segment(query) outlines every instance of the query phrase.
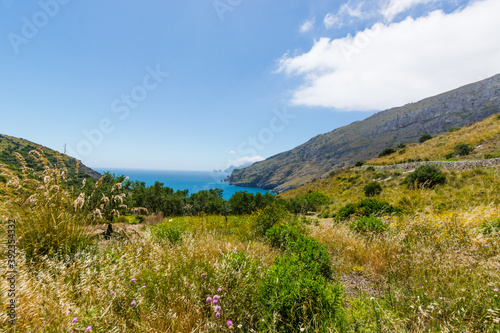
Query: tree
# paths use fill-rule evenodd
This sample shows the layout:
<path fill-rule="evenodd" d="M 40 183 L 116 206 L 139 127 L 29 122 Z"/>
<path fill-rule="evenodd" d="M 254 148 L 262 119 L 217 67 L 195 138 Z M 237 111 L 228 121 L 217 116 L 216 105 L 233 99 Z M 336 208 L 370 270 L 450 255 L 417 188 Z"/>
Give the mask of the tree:
<path fill-rule="evenodd" d="M 465 143 L 460 143 L 454 147 L 454 150 L 455 154 L 462 156 L 468 155 L 475 149 L 469 145 Z"/>
<path fill-rule="evenodd" d="M 426 134 L 422 135 L 419 139 L 419 143 L 422 143 L 428 140 L 432 139 L 432 136 L 428 134 Z"/>
<path fill-rule="evenodd" d="M 369 183 L 364 187 L 365 195 L 368 197 L 374 196 L 380 194 L 382 191 L 382 187 L 380 183 L 375 181 Z"/>

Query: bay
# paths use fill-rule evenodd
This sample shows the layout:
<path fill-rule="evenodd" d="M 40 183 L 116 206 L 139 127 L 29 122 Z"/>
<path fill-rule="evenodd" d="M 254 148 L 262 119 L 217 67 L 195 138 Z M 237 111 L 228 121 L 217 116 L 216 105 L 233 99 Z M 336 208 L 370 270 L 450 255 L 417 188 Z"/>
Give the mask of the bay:
<path fill-rule="evenodd" d="M 117 176 L 123 175 L 128 176 L 131 181 L 138 181 L 145 182 L 146 186 L 151 186 L 157 181 L 162 183 L 166 186 L 176 190 L 188 190 L 190 194 L 205 190 L 219 188 L 223 190 L 223 198 L 227 200 L 235 193 L 239 191 L 246 191 L 250 193 L 270 193 L 270 191 L 259 188 L 235 186 L 223 181 L 229 174 L 221 172 L 189 171 L 172 171 L 150 170 L 128 169 L 119 169 L 93 168 L 97 171 L 103 173 L 108 172 Z"/>

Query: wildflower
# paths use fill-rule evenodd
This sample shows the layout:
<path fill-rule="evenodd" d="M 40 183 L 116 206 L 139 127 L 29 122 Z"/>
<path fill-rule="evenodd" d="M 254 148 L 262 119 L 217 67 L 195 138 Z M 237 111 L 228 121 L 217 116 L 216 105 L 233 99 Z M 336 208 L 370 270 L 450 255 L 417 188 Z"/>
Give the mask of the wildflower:
<path fill-rule="evenodd" d="M 485 247 L 489 247 L 489 245 L 487 244 L 485 244 Z"/>
<path fill-rule="evenodd" d="M 135 306 L 137 303 L 134 301 L 133 300 L 130 304 L 131 306 Z"/>
<path fill-rule="evenodd" d="M 222 288 L 220 286 L 217 290 L 217 292 L 221 292 L 222 290 Z"/>
<path fill-rule="evenodd" d="M 215 310 L 216 312 L 220 312 L 221 310 L 221 306 L 216 306 Z"/>
<path fill-rule="evenodd" d="M 461 251 L 458 250 L 454 252 L 458 253 Z"/>
<path fill-rule="evenodd" d="M 497 292 L 500 291 L 496 288 L 492 290 L 495 292 Z"/>
<path fill-rule="evenodd" d="M 207 303 L 211 303 L 212 302 L 212 298 L 211 297 L 207 297 L 206 301 Z"/>
<path fill-rule="evenodd" d="M 86 328 L 86 332 L 88 332 L 92 330 L 92 326 L 90 326 Z"/>
<path fill-rule="evenodd" d="M 217 312 L 216 315 L 217 318 L 221 317 L 220 316 L 220 312 Z"/>
<path fill-rule="evenodd" d="M 218 299 L 214 299 L 212 303 L 213 305 L 217 305 L 218 303 Z"/>
<path fill-rule="evenodd" d="M 231 327 L 233 324 L 234 323 L 230 320 L 228 320 L 226 324 L 227 324 L 228 327 Z"/>
<path fill-rule="evenodd" d="M 208 274 L 206 273 L 202 273 L 201 276 L 202 278 L 206 276 Z"/>
<path fill-rule="evenodd" d="M 187 283 L 187 287 L 190 287 L 190 283 Z"/>
<path fill-rule="evenodd" d="M 144 286 L 140 287 L 142 288 L 146 288 L 145 284 Z"/>
<path fill-rule="evenodd" d="M 116 293 L 113 291 L 111 291 L 110 294 L 113 295 Z"/>
<path fill-rule="evenodd" d="M 131 279 L 132 283 L 136 283 L 136 279 L 134 278 Z"/>
<path fill-rule="evenodd" d="M 213 298 L 214 300 L 218 300 L 220 296 L 218 295 L 214 295 Z"/>
<path fill-rule="evenodd" d="M 76 323 L 78 319 L 78 317 L 74 317 L 72 321 L 72 323 Z"/>
<path fill-rule="evenodd" d="M 72 312 L 70 311 L 68 311 L 67 314 L 68 315 Z"/>
<path fill-rule="evenodd" d="M 242 324 L 240 324 L 237 326 L 240 330 L 242 328 Z"/>

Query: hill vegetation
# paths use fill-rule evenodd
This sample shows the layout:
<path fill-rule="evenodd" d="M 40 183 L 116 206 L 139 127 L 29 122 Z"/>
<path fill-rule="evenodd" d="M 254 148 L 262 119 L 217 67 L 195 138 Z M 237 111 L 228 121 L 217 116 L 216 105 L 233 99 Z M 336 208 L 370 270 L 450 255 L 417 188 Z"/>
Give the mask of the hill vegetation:
<path fill-rule="evenodd" d="M 393 163 L 392 155 L 406 159 L 425 153 L 429 160 L 439 159 L 463 141 L 475 149 L 469 154 L 452 158 L 468 159 L 496 153 L 499 116 L 493 116 L 480 123 L 452 131 L 419 144 L 396 147 L 396 153 L 332 172 L 329 176 L 275 196 L 254 196 L 242 191 L 227 201 L 222 200 L 217 190 L 187 197 L 182 191 L 175 192 L 159 183 L 149 187 L 107 173 L 96 182 L 86 181 L 76 186 L 39 153 L 32 152 L 45 167 L 38 172 L 22 163 L 18 174 L 1 165 L 0 200 L 0 238 L 7 239 L 7 219 L 16 219 L 18 246 L 16 258 L 17 327 L 11 326 L 7 312 L 0 313 L 0 326 L 4 332 L 27 331 L 153 332 L 499 332 L 500 325 L 500 166 L 492 166 L 459 170 L 379 170 L 371 166 Z M 0 306 L 7 306 L 10 280 L 1 281 Z M 118 231 L 106 237 L 101 231 L 104 223 L 115 223 Z M 7 260 L 6 242 L 0 242 L 2 259 Z M 428 183 L 437 173 L 444 182 Z M 148 216 L 140 205 L 158 213 Z"/>
<path fill-rule="evenodd" d="M 302 185 L 315 179 L 325 177 L 334 170 L 352 165 L 357 161 L 367 160 L 375 157 L 382 153 L 389 154 L 400 145 L 415 143 L 436 135 L 467 124 L 480 121 L 493 114 L 500 112 L 500 75 L 475 83 L 414 103 L 380 112 L 366 119 L 315 137 L 294 149 L 276 155 L 243 169 L 233 171 L 230 180 L 232 184 L 242 186 L 255 186 L 280 192 Z"/>

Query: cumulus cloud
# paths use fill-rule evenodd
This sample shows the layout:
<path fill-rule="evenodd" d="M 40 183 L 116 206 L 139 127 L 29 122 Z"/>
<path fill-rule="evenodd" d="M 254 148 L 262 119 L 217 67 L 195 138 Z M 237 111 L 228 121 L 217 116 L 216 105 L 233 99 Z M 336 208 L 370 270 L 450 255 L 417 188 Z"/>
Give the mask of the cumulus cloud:
<path fill-rule="evenodd" d="M 448 14 L 438 10 L 416 19 L 409 17 L 398 23 L 378 23 L 363 31 L 339 39 L 321 38 L 315 42 L 310 51 L 296 56 L 285 55 L 280 59 L 278 72 L 303 76 L 304 83 L 294 92 L 291 102 L 296 105 L 316 106 L 346 110 L 380 110 L 412 102 L 500 73 L 500 21 L 497 16 L 500 11 L 500 0 L 484 0 L 475 2 L 464 8 Z"/>
<path fill-rule="evenodd" d="M 232 154 L 230 155 L 235 154 L 237 153 L 233 150 L 232 150 L 228 152 L 230 153 L 228 154 Z"/>
<path fill-rule="evenodd" d="M 439 0 L 392 0 L 382 3 L 380 10 L 380 12 L 383 16 L 386 21 L 392 21 L 395 16 L 408 10 L 413 7 L 418 5 L 432 3 Z"/>
<path fill-rule="evenodd" d="M 302 24 L 300 28 L 300 32 L 304 33 L 310 31 L 314 26 L 315 22 L 315 18 L 313 18 L 311 19 L 306 21 Z"/>
<path fill-rule="evenodd" d="M 247 164 L 251 164 L 264 160 L 264 158 L 260 156 L 246 156 L 233 160 L 229 160 L 229 164 L 234 166 L 237 167 Z"/>

